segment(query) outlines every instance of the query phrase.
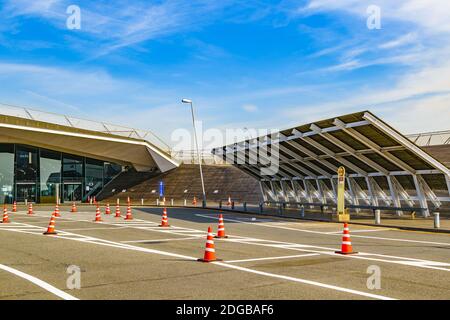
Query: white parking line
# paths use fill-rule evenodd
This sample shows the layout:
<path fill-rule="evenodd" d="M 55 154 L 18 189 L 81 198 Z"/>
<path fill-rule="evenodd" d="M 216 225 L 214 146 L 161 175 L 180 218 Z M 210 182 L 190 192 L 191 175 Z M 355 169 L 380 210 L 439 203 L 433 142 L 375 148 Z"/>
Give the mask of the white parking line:
<path fill-rule="evenodd" d="M 280 226 L 274 224 L 256 223 L 246 222 L 234 219 L 227 218 L 222 218 L 226 221 L 228 221 L 246 224 L 250 224 L 254 226 L 275 228 L 289 230 L 300 232 L 319 234 L 326 235 L 340 235 L 340 233 L 335 233 L 337 234 L 332 233 L 317 231 L 293 228 L 288 227 Z M 450 246 L 450 243 L 435 242 L 429 241 L 416 240 L 404 239 L 390 238 L 370 236 L 352 235 L 352 237 L 357 238 L 361 238 L 391 241 L 407 242 L 414 243 L 419 243 L 437 245 L 441 245 Z M 211 216 L 200 214 L 194 214 L 198 216 L 211 219 L 219 220 L 217 216 Z M 385 229 L 388 230 L 390 229 Z"/>
<path fill-rule="evenodd" d="M 160 242 L 175 241 L 186 240 L 199 239 L 204 237 L 202 236 L 196 236 L 194 237 L 178 238 L 160 239 L 156 239 L 140 240 L 122 241 L 119 242 L 123 243 L 139 243 L 156 242 Z"/>
<path fill-rule="evenodd" d="M 294 258 L 304 257 L 315 256 L 319 256 L 319 254 L 317 253 L 312 253 L 310 254 L 295 255 L 285 256 L 270 257 L 260 258 L 249 259 L 235 260 L 229 260 L 224 262 L 226 263 L 230 263 L 249 262 L 257 261 L 270 260 L 289 259 Z"/>
<path fill-rule="evenodd" d="M 363 296 L 369 298 L 377 299 L 382 300 L 397 300 L 386 296 L 372 294 L 356 290 L 339 287 L 337 286 L 329 285 L 313 281 L 287 276 L 270 273 L 233 265 L 220 262 L 213 262 L 213 264 L 230 268 L 251 273 L 290 281 L 312 285 L 337 291 Z"/>
<path fill-rule="evenodd" d="M 288 281 L 300 283 L 324 288 L 347 293 L 375 299 L 388 300 L 396 300 L 389 297 L 346 288 L 322 283 L 305 279 L 281 275 L 272 273 L 264 272 L 248 268 L 239 267 L 231 264 L 220 262 L 212 262 L 211 264 L 256 274 L 268 277 L 276 278 Z M 54 238 L 59 238 L 71 240 L 117 248 L 154 254 L 179 258 L 194 261 L 198 258 L 165 251 L 135 246 L 123 243 L 115 242 L 98 238 L 90 237 L 85 237 L 80 235 L 63 232 L 60 234 L 52 236 Z M 78 237 L 72 237 L 74 236 L 80 236 Z"/>
<path fill-rule="evenodd" d="M 18 270 L 7 266 L 2 264 L 0 264 L 0 269 L 4 270 L 29 281 L 36 285 L 57 296 L 65 300 L 80 300 L 73 296 L 47 283 L 35 277 Z"/>

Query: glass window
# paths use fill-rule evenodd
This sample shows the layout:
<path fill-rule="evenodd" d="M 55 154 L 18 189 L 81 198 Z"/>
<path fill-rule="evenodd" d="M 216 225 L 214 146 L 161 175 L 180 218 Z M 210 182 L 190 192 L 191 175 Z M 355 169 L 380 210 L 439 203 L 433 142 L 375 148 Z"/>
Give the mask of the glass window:
<path fill-rule="evenodd" d="M 63 155 L 63 177 L 64 181 L 76 181 L 81 182 L 83 178 L 83 158 L 69 155 Z"/>
<path fill-rule="evenodd" d="M 16 182 L 26 182 L 35 183 L 37 179 L 37 174 L 38 168 L 37 161 L 38 163 L 37 149 L 23 146 L 16 146 Z"/>
<path fill-rule="evenodd" d="M 104 183 L 105 185 L 110 181 L 118 174 L 122 171 L 122 167 L 123 166 L 112 163 L 105 162 L 104 165 Z"/>
<path fill-rule="evenodd" d="M 43 203 L 52 203 L 56 202 L 56 190 L 58 186 L 61 182 L 61 153 L 47 150 L 41 149 L 40 154 L 40 201 Z"/>
<path fill-rule="evenodd" d="M 103 175 L 104 165 L 102 161 L 95 160 L 86 158 L 86 168 L 85 166 L 86 174 L 85 180 L 86 186 L 90 186 L 90 189 L 95 188 L 93 189 L 102 188 L 103 184 Z"/>
<path fill-rule="evenodd" d="M 0 203 L 11 203 L 13 199 L 14 170 L 14 144 L 0 144 Z"/>

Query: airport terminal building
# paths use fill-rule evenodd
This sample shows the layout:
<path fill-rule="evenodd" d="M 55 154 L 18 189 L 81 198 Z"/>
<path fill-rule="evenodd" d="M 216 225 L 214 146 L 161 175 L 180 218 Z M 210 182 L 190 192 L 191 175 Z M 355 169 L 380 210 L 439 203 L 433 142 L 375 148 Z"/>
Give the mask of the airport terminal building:
<path fill-rule="evenodd" d="M 55 203 L 58 194 L 61 201 L 83 201 L 98 194 L 110 181 L 126 168 L 131 168 L 138 171 L 148 171 L 157 170 L 164 172 L 177 167 L 178 163 L 163 149 L 167 146 L 150 132 L 137 130 L 125 127 L 22 108 L 0 105 L 0 203 L 24 202 Z"/>
<path fill-rule="evenodd" d="M 203 166 L 207 199 L 218 201 L 230 197 L 239 202 L 303 205 L 310 207 L 331 208 L 336 204 L 337 169 L 342 165 L 346 170 L 346 206 L 355 212 L 377 208 L 398 213 L 417 211 L 426 216 L 437 210 L 450 212 L 450 132 L 423 134 L 406 137 L 368 110 L 302 125 L 281 131 L 277 139 L 267 136 L 213 149 L 211 157 L 229 163 L 221 166 L 207 165 Z M 110 201 L 123 197 L 156 201 L 159 182 L 163 180 L 167 183 L 165 196 L 180 201 L 202 196 L 198 166 L 192 163 L 190 168 L 174 154 L 169 146 L 151 132 L 100 122 L 5 105 L 0 105 L 0 203 L 22 202 L 55 203 L 58 196 L 62 202 L 84 201 L 95 196 Z M 279 169 L 272 174 L 261 174 L 264 166 L 264 154 L 257 153 L 262 143 L 270 148 L 277 147 Z M 252 154 L 257 154 L 256 161 L 251 161 Z"/>

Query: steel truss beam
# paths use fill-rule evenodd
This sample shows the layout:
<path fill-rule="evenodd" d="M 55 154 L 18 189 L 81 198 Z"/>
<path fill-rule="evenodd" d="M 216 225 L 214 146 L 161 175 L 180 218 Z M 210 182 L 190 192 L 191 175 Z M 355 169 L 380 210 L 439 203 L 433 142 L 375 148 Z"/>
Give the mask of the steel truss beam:
<path fill-rule="evenodd" d="M 356 150 L 351 147 L 333 136 L 324 132 L 321 128 L 314 124 L 309 127 L 314 131 L 315 131 L 322 137 L 333 144 L 337 146 L 343 150 L 349 153 L 356 158 L 371 167 L 377 171 L 386 175 L 390 172 L 384 168 L 364 155 L 358 154 Z"/>

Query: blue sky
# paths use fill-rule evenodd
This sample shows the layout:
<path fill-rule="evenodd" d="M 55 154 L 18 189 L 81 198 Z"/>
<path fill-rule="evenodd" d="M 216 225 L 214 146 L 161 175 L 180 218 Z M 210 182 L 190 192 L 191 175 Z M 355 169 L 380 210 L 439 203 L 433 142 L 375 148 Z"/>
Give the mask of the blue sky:
<path fill-rule="evenodd" d="M 450 129 L 450 3 L 446 0 L 343 0 L 265 1 L 261 0 L 233 1 L 180 0 L 162 1 L 68 1 L 62 0 L 0 1 L 0 102 L 150 129 L 169 141 L 173 129 L 191 127 L 189 110 L 179 102 L 184 96 L 193 99 L 204 128 L 282 128 L 347 113 L 369 109 L 405 133 Z M 73 4 L 81 8 L 81 30 L 70 30 L 66 27 L 67 7 Z M 369 30 L 366 25 L 368 6 L 373 4 L 381 7 L 381 29 Z"/>

